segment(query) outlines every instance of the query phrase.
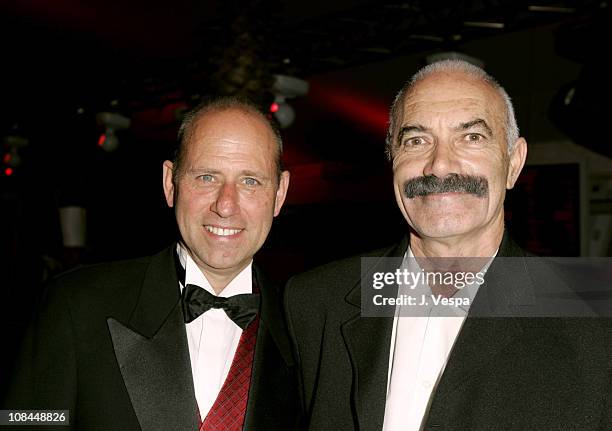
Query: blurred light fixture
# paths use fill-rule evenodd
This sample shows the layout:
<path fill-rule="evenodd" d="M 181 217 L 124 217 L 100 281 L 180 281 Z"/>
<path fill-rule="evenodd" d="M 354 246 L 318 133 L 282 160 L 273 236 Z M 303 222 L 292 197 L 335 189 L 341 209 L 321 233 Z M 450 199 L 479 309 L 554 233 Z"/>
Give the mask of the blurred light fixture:
<path fill-rule="evenodd" d="M 505 28 L 505 24 L 504 23 L 496 22 L 490 22 L 470 21 L 466 21 L 462 24 L 466 27 L 479 28 L 503 29 Z"/>
<path fill-rule="evenodd" d="M 98 146 L 107 152 L 113 152 L 119 147 L 119 141 L 116 135 L 116 131 L 127 129 L 130 126 L 131 120 L 121 114 L 108 112 L 101 112 L 96 115 L 97 124 L 105 128 L 103 133 L 100 136 L 98 140 Z"/>
<path fill-rule="evenodd" d="M 552 6 L 532 5 L 528 5 L 528 11 L 533 12 L 539 12 L 562 13 L 575 13 L 575 8 L 570 7 Z"/>
<path fill-rule="evenodd" d="M 291 105 L 287 103 L 284 96 L 279 96 L 277 95 L 274 102 L 270 105 L 270 111 L 274 116 L 278 122 L 280 127 L 284 129 L 288 127 L 292 124 L 295 119 L 295 111 Z"/>
<path fill-rule="evenodd" d="M 29 140 L 26 138 L 17 134 L 13 134 L 4 137 L 3 142 L 2 155 L 0 158 L 0 171 L 6 176 L 11 176 L 15 174 L 16 170 L 21 164 L 21 157 L 19 153 L 19 150 L 29 145 Z"/>
<path fill-rule="evenodd" d="M 98 140 L 98 146 L 107 152 L 112 152 L 116 150 L 119 145 L 119 141 L 116 136 L 113 128 L 107 127 L 105 131 L 101 134 Z"/>
<path fill-rule="evenodd" d="M 287 101 L 287 99 L 306 95 L 309 90 L 309 85 L 307 81 L 291 76 L 278 74 L 274 76 L 273 92 L 275 96 L 274 102 L 270 106 L 269 111 L 278 122 L 280 127 L 284 129 L 290 126 L 295 119 L 296 114 L 294 109 Z"/>

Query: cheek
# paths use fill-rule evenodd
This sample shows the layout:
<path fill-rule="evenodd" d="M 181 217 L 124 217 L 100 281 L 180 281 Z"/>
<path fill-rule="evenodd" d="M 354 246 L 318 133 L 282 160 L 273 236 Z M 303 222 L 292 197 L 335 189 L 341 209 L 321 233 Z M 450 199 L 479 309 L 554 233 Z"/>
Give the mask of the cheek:
<path fill-rule="evenodd" d="M 417 176 L 411 171 L 411 166 L 407 163 L 401 163 L 394 167 L 393 174 L 393 179 L 395 188 L 401 188 L 404 182 L 412 177 Z"/>
<path fill-rule="evenodd" d="M 267 224 L 272 217 L 274 211 L 275 195 L 268 193 L 255 193 L 241 196 L 240 207 L 243 214 L 254 224 Z"/>
<path fill-rule="evenodd" d="M 497 168 L 488 173 L 488 177 L 490 185 L 490 189 L 493 189 L 497 191 L 504 191 L 506 188 L 508 173 L 507 167 L 500 163 L 500 164 L 496 166 Z"/>
<path fill-rule="evenodd" d="M 199 219 L 200 216 L 204 214 L 206 210 L 210 207 L 211 199 L 202 193 L 185 192 L 178 196 L 178 198 L 175 202 L 175 208 L 178 217 L 191 222 L 194 219 Z"/>
<path fill-rule="evenodd" d="M 393 160 L 392 164 L 392 168 L 395 173 L 401 174 L 402 172 L 406 172 L 410 170 L 415 168 L 419 163 L 418 159 L 413 156 L 409 158 L 406 154 L 402 153 L 397 155 Z"/>

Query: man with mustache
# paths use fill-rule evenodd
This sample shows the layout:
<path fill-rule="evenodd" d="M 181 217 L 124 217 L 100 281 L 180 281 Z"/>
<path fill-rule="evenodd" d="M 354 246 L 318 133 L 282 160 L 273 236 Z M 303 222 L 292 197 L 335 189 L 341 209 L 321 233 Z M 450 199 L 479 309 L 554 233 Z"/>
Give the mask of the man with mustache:
<path fill-rule="evenodd" d="M 597 430 L 612 429 L 606 413 L 609 409 L 610 355 L 608 332 L 599 319 L 522 318 L 515 316 L 475 315 L 474 310 L 511 306 L 513 297 L 539 290 L 546 281 L 533 279 L 526 254 L 505 233 L 503 204 L 506 191 L 514 186 L 526 159 L 527 143 L 519 134 L 511 101 L 502 87 L 482 69 L 462 61 L 444 61 L 424 67 L 406 83 L 393 102 L 386 150 L 393 167 L 395 197 L 407 224 L 407 237 L 394 247 L 371 254 L 369 259 L 352 258 L 327 265 L 291 279 L 287 287 L 285 300 L 289 328 L 301 371 L 302 400 L 307 430 L 520 430 L 553 429 Z M 367 317 L 366 275 L 387 273 L 400 279 L 402 268 L 443 265 L 449 257 L 455 263 L 464 258 L 484 274 L 484 284 L 470 283 L 474 308 L 451 315 L 412 315 L 398 311 L 386 317 Z M 465 294 L 433 283 L 419 286 L 440 301 Z M 513 257 L 516 271 L 508 271 L 501 262 L 503 257 Z M 402 292 L 396 281 L 393 299 Z"/>

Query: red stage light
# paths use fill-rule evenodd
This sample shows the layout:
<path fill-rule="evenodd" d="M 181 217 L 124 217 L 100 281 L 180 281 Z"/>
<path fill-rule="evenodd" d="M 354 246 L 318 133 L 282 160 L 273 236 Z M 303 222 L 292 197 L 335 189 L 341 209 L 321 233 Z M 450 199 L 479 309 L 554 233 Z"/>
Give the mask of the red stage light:
<path fill-rule="evenodd" d="M 275 113 L 279 110 L 279 106 L 278 103 L 274 102 L 270 105 L 270 112 Z"/>
<path fill-rule="evenodd" d="M 332 85 L 323 83 L 311 82 L 311 88 L 309 94 L 309 99 L 319 106 L 321 106 L 330 111 L 335 112 L 352 121 L 361 128 L 369 131 L 381 137 L 386 135 L 388 116 L 388 107 L 379 98 L 366 94 L 361 94 L 352 89 L 342 87 L 338 85 Z"/>
<path fill-rule="evenodd" d="M 13 169 L 9 167 L 5 168 L 4 172 L 6 176 L 11 176 L 13 173 Z"/>
<path fill-rule="evenodd" d="M 103 146 L 107 138 L 105 134 L 101 134 L 98 140 L 98 146 Z"/>

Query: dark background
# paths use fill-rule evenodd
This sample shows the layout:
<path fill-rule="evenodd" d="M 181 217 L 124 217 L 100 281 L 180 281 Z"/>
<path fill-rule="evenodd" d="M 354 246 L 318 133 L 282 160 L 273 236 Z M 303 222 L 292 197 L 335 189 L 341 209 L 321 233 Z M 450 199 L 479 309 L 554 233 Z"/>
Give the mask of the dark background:
<path fill-rule="evenodd" d="M 176 238 L 173 214 L 165 205 L 161 187 L 161 162 L 172 155 L 180 114 L 207 95 L 236 94 L 251 96 L 267 107 L 274 100 L 273 75 L 284 74 L 306 79 L 311 87 L 307 96 L 287 100 L 297 113 L 294 123 L 283 131 L 285 146 L 284 162 L 293 175 L 287 202 L 258 258 L 273 278 L 282 281 L 293 273 L 344 256 L 390 244 L 407 230 L 393 198 L 390 169 L 383 154 L 388 107 L 400 85 L 434 53 L 459 52 L 478 58 L 505 87 L 515 103 L 519 127 L 536 155 L 507 199 L 508 226 L 523 246 L 539 254 L 565 256 L 584 255 L 591 213 L 612 214 L 612 196 L 599 193 L 595 212 L 591 176 L 610 181 L 612 148 L 609 135 L 611 85 L 605 60 L 610 50 L 610 12 L 606 1 L 356 1 L 315 1 L 263 0 L 247 2 L 179 0 L 100 0 L 6 1 L 0 5 L 1 64 L 0 135 L 3 139 L 0 179 L 0 291 L 7 349 L 0 367 L 4 371 L 46 278 L 75 265 L 153 254 Z M 87 212 L 87 247 L 76 250 L 63 247 L 58 208 L 71 205 L 83 206 Z M 108 154 L 96 144 L 103 130 L 95 122 L 97 112 L 117 112 L 132 119 L 130 129 L 118 133 L 120 147 Z M 29 144 L 19 150 L 20 164 L 5 158 L 10 151 L 7 136 L 23 136 Z"/>

